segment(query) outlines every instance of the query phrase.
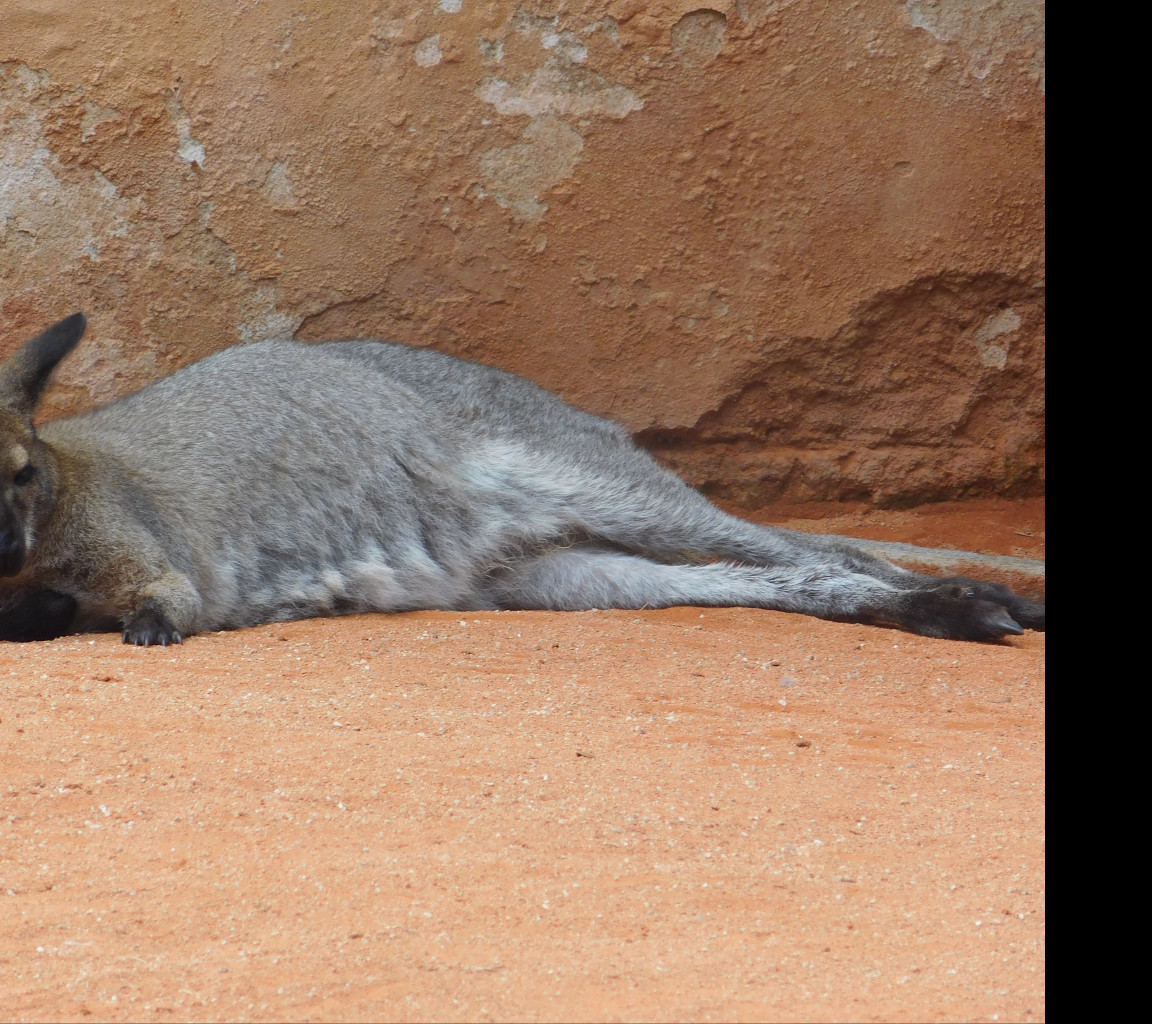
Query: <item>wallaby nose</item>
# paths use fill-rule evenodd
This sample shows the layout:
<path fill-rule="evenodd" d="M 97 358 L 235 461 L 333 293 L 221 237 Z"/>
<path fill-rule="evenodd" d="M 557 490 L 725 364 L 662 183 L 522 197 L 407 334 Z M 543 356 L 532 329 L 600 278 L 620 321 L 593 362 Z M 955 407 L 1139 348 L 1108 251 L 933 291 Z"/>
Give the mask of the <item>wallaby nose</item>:
<path fill-rule="evenodd" d="M 24 541 L 19 532 L 5 529 L 0 531 L 0 576 L 12 576 L 19 572 L 24 563 Z"/>

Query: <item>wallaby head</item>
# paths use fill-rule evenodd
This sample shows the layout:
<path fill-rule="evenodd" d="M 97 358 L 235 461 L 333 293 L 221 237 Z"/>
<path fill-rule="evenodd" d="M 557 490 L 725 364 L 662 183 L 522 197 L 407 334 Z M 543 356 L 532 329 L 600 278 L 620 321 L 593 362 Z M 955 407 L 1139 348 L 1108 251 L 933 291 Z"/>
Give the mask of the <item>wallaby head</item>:
<path fill-rule="evenodd" d="M 36 434 L 31 418 L 56 366 L 80 340 L 87 325 L 83 313 L 77 313 L 56 324 L 29 342 L 0 366 L 0 577 L 17 575 L 21 570 L 27 558 L 39 512 L 43 512 L 46 497 L 44 449 Z"/>

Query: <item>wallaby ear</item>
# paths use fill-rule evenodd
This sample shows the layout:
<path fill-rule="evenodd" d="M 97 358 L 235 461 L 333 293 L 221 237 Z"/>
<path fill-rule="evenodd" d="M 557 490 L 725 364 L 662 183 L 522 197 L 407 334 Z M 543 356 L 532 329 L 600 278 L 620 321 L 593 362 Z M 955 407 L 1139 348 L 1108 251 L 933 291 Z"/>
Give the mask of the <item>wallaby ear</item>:
<path fill-rule="evenodd" d="M 0 402 L 29 416 L 39 401 L 56 366 L 78 343 L 86 328 L 86 316 L 78 312 L 57 323 L 30 341 L 0 366 Z"/>

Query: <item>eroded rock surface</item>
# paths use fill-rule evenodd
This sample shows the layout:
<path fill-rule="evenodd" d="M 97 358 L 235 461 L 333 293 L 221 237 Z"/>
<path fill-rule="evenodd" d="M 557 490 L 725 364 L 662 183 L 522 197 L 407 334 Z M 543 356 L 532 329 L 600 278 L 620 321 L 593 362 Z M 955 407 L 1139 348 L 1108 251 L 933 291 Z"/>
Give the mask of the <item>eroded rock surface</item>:
<path fill-rule="evenodd" d="M 90 314 L 90 336 L 49 397 L 49 414 L 72 411 L 125 392 L 214 350 L 271 336 L 379 336 L 442 349 L 521 372 L 588 409 L 619 418 L 693 481 L 738 500 L 855 498 L 890 503 L 978 494 L 1035 494 L 1043 481 L 1043 3 L 942 0 L 853 4 L 757 0 L 579 0 L 517 4 L 435 0 L 401 4 L 168 6 L 51 1 L 6 6 L 0 44 L 0 354 L 49 321 L 81 307 Z"/>

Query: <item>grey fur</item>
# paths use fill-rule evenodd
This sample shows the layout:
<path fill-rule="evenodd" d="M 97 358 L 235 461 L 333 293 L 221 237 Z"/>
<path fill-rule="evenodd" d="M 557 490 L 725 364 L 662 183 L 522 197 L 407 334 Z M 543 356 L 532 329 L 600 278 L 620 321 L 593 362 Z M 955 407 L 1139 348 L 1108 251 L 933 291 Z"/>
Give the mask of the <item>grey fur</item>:
<path fill-rule="evenodd" d="M 618 424 L 579 411 L 522 378 L 428 350 L 375 341 L 325 343 L 265 342 L 222 351 L 111 405 L 32 430 L 27 418 L 61 352 L 60 334 L 84 324 L 74 316 L 36 339 L 0 368 L 0 540 L 12 533 L 9 579 L 0 579 L 0 620 L 36 617 L 46 594 L 73 599 L 68 629 L 123 627 L 126 641 L 165 644 L 196 632 L 341 613 L 419 609 L 662 607 L 676 604 L 744 605 L 805 613 L 831 619 L 890 624 L 932 635 L 984 639 L 1043 625 L 1043 609 L 991 584 L 921 576 L 826 538 L 757 526 L 726 514 L 651 459 Z M 13 481 L 23 471 L 19 451 L 27 451 L 36 476 L 31 484 Z"/>

